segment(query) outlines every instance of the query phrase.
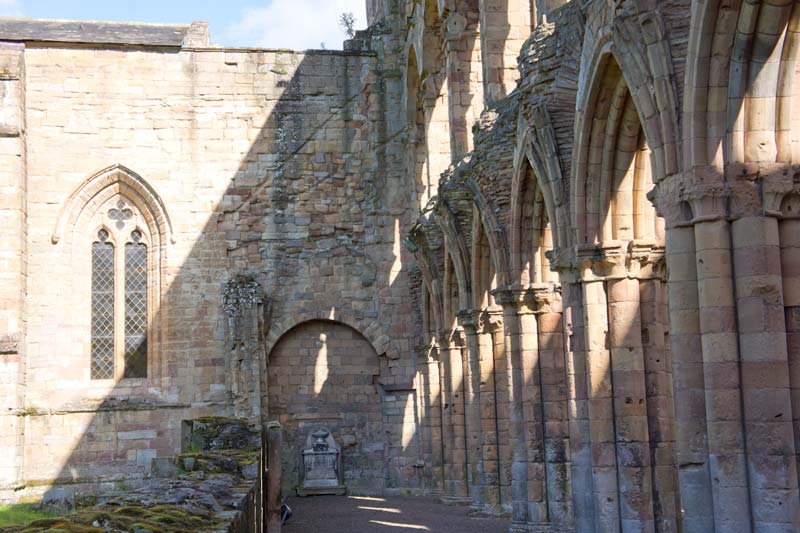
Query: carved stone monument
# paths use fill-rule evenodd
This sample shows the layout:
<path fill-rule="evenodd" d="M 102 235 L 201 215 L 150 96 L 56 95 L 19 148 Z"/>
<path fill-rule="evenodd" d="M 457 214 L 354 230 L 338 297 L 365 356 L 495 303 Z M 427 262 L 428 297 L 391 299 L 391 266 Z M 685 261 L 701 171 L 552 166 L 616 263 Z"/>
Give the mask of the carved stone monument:
<path fill-rule="evenodd" d="M 308 436 L 306 446 L 302 453 L 302 486 L 296 490 L 299 496 L 318 495 L 343 495 L 347 491 L 343 483 L 341 463 L 341 451 L 327 428 L 318 428 Z"/>

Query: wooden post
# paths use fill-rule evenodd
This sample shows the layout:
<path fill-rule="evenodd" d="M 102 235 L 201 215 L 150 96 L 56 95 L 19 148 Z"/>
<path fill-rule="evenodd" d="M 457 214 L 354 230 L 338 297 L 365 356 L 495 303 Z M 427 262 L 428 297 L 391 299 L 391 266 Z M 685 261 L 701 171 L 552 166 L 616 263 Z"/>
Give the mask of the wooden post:
<path fill-rule="evenodd" d="M 282 431 L 281 425 L 276 421 L 267 423 L 267 465 L 268 471 L 267 475 L 266 512 L 267 517 L 266 530 L 269 533 L 280 533 L 281 529 L 281 465 Z"/>

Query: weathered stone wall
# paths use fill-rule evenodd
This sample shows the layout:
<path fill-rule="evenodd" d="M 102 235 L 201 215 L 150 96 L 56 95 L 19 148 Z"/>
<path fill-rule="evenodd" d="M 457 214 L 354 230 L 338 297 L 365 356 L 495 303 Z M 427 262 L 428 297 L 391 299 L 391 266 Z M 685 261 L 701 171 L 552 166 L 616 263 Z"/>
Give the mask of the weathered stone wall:
<path fill-rule="evenodd" d="M 25 294 L 27 286 L 27 244 L 26 240 L 27 184 L 25 177 L 25 136 L 24 93 L 25 73 L 22 46 L 8 44 L 0 46 L 0 93 L 2 104 L 0 114 L 0 428 L 0 454 L 4 459 L 0 464 L 0 491 L 16 487 L 22 465 L 23 419 L 17 415 L 24 405 L 25 385 L 25 334 L 27 318 L 25 311 Z"/>
<path fill-rule="evenodd" d="M 384 456 L 390 446 L 383 431 L 380 388 L 377 383 L 381 373 L 379 357 L 368 341 L 356 331 L 340 323 L 324 321 L 312 321 L 301 324 L 282 337 L 270 354 L 268 374 L 269 406 L 270 415 L 281 423 L 286 433 L 283 478 L 287 490 L 297 486 L 302 476 L 302 451 L 306 448 L 308 436 L 321 426 L 330 431 L 341 448 L 344 483 L 353 493 L 381 494 L 386 471 Z"/>
<path fill-rule="evenodd" d="M 512 512 L 512 530 L 651 531 L 797 530 L 797 416 L 793 374 L 797 350 L 793 310 L 796 297 L 794 213 L 796 202 L 794 130 L 786 110 L 795 106 L 784 85 L 795 65 L 784 44 L 795 42 L 796 8 L 675 2 L 479 2 L 483 94 L 472 90 L 469 97 L 487 102 L 466 155 L 451 143 L 454 166 L 443 173 L 436 196 L 423 210 L 407 241 L 423 273 L 417 313 L 428 326 L 417 382 L 443 384 L 419 390 L 420 412 L 441 414 L 424 422 L 420 446 L 431 472 L 440 472 L 444 492 L 482 506 L 500 506 Z M 409 18 L 395 30 L 407 36 L 408 58 L 423 56 L 414 46 L 471 34 L 454 23 L 474 14 L 475 2 L 435 2 L 439 18 L 415 16 L 435 3 L 403 3 Z M 508 53 L 521 7 L 531 9 L 531 31 L 519 54 L 520 84 L 511 91 Z M 431 69 L 408 94 L 435 82 L 442 88 L 464 82 L 463 71 Z M 441 139 L 428 135 L 426 151 L 437 153 Z M 459 127 L 459 116 L 450 114 L 451 131 Z M 442 446 L 442 459 L 429 452 Z M 407 80 L 416 73 L 410 60 Z"/>
<path fill-rule="evenodd" d="M 0 257 L 11 265 L 0 316 L 14 346 L 4 341 L 2 383 L 14 415 L 1 436 L 4 449 L 27 456 L 2 470 L 5 483 L 141 474 L 151 458 L 176 448 L 175 419 L 225 411 L 256 419 L 282 408 L 287 427 L 303 429 L 292 413 L 311 414 L 303 386 L 318 370 L 302 346 L 307 324 L 357 332 L 361 369 L 330 366 L 322 394 L 336 412 L 358 411 L 384 435 L 382 460 L 365 449 L 351 455 L 353 469 L 370 471 L 368 491 L 420 488 L 512 513 L 512 530 L 645 531 L 798 530 L 797 451 L 800 441 L 796 274 L 798 189 L 794 78 L 800 12 L 791 4 L 656 2 L 383 1 L 368 2 L 370 27 L 347 44 L 348 53 L 191 48 L 189 39 L 121 49 L 98 41 L 2 48 L 8 66 L 4 118 L 25 104 L 25 116 L 0 138 L 11 199 L 0 214 L 11 238 L 24 238 L 25 261 L 17 263 L 14 246 L 0 245 Z M 131 196 L 132 217 L 160 253 L 151 255 L 153 321 L 149 379 L 89 380 L 88 245 L 108 218 L 117 193 Z M 372 432 L 355 433 L 356 445 L 378 446 Z M 69 467 L 60 471 L 40 459 L 54 454 Z"/>
<path fill-rule="evenodd" d="M 29 76 L 9 75 L 6 114 L 28 120 L 24 148 L 18 133 L 4 137 L 16 165 L 5 165 L 17 200 L 23 192 L 12 178 L 28 185 L 27 201 L 8 206 L 9 217 L 27 216 L 27 240 L 15 250 L 28 248 L 27 337 L 19 353 L 26 353 L 24 380 L 14 354 L 4 356 L 3 382 L 17 410 L 2 435 L 4 449 L 25 454 L 25 469 L 3 463 L 4 488 L 19 482 L 33 488 L 57 479 L 79 482 L 146 475 L 151 458 L 173 454 L 180 443 L 180 420 L 205 415 L 268 416 L 267 355 L 283 333 L 312 318 L 340 320 L 359 331 L 382 364 L 376 384 L 370 383 L 379 424 L 392 433 L 415 432 L 396 411 L 397 396 L 387 393 L 381 413 L 381 387 L 410 386 L 415 370 L 410 348 L 413 332 L 402 317 L 410 315 L 405 267 L 409 254 L 400 244 L 408 224 L 405 206 L 388 211 L 382 183 L 403 178 L 378 164 L 385 160 L 381 110 L 391 93 L 377 73 L 375 55 L 364 52 L 293 52 L 138 45 L 125 48 L 97 43 L 64 45 L 29 41 L 11 48 Z M 144 227 L 154 253 L 149 256 L 150 321 L 148 378 L 90 380 L 91 243 L 97 240 L 97 224 L 116 224 L 107 209 L 119 194 L 132 203 L 134 219 L 120 222 L 125 228 Z M 259 294 L 243 320 L 235 320 L 238 307 L 225 304 L 226 283 L 239 275 L 260 285 Z M 413 473 L 412 461 L 400 461 L 389 478 L 394 486 L 405 486 Z M 13 291 L 22 291 L 25 269 L 8 263 L 15 269 Z M 9 297 L 8 325 L 23 308 Z M 28 158 L 27 173 L 12 174 L 25 152 Z M 24 443 L 18 438 L 17 423 L 27 425 Z M 392 451 L 370 467 L 380 472 Z M 11 113 L 25 95 L 24 113 Z M 381 491 L 377 480 L 369 490 Z"/>

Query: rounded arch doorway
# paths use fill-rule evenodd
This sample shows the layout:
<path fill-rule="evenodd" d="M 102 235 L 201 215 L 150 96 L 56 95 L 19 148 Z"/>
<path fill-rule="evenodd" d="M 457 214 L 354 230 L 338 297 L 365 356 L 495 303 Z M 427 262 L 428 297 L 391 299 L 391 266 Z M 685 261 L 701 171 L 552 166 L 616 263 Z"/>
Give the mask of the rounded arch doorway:
<path fill-rule="evenodd" d="M 380 371 L 379 356 L 368 340 L 356 330 L 340 322 L 325 320 L 312 320 L 297 325 L 285 333 L 276 343 L 269 355 L 267 388 L 269 419 L 278 420 L 284 428 L 283 473 L 284 491 L 294 492 L 301 480 L 300 467 L 301 453 L 310 434 L 320 427 L 327 428 L 341 448 L 344 481 L 349 491 L 366 494 L 381 494 L 385 477 L 384 442 L 380 392 L 376 381 Z"/>

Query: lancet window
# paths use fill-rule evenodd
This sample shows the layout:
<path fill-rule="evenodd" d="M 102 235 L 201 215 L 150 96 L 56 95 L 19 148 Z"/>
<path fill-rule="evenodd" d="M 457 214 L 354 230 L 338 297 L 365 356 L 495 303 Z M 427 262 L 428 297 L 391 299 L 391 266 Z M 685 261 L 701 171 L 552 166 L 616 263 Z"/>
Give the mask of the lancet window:
<path fill-rule="evenodd" d="M 149 240 L 145 224 L 139 224 L 141 217 L 135 207 L 121 195 L 109 201 L 100 211 L 99 227 L 91 247 L 91 379 L 146 378 L 148 365 L 149 283 Z"/>

